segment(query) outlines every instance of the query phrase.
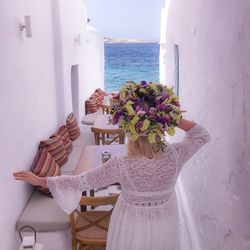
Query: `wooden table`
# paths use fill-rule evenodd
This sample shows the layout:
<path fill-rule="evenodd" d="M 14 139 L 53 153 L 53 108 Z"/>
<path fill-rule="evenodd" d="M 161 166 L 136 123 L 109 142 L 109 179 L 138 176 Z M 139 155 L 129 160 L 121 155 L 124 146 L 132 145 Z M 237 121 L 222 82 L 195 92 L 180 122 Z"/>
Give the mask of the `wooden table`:
<path fill-rule="evenodd" d="M 102 165 L 102 152 L 107 150 L 111 152 L 112 156 L 119 153 L 126 151 L 127 145 L 125 144 L 113 144 L 111 145 L 90 145 L 86 146 L 81 154 L 74 174 L 79 174 L 83 172 L 97 167 Z"/>
<path fill-rule="evenodd" d="M 86 146 L 81 154 L 75 170 L 74 174 L 80 174 L 84 172 L 85 171 L 93 169 L 102 165 L 102 152 L 105 151 L 109 150 L 113 156 L 116 154 L 124 152 L 126 149 L 126 145 L 124 144 L 115 144 L 111 145 L 90 145 Z M 85 211 L 87 210 L 86 206 L 81 206 L 81 211 Z M 94 190 L 90 190 L 90 196 L 94 196 Z M 84 191 L 82 195 L 85 196 L 87 195 L 86 191 Z"/>

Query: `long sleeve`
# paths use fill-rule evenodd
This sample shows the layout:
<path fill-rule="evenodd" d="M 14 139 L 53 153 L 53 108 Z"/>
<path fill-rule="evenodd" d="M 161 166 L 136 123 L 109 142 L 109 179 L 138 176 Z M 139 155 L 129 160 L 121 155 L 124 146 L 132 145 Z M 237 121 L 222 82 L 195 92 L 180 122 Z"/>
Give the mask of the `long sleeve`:
<path fill-rule="evenodd" d="M 64 175 L 55 177 L 48 177 L 47 184 L 53 196 L 55 201 L 66 213 L 70 214 L 78 205 L 83 191 L 98 188 L 104 187 L 116 182 L 120 182 L 120 174 L 118 162 L 116 157 L 112 158 L 101 166 L 96 168 L 92 170 L 87 171 L 79 175 L 69 176 Z"/>
<path fill-rule="evenodd" d="M 210 141 L 210 136 L 206 129 L 205 129 L 199 125 L 196 124 L 194 127 L 187 132 L 183 140 L 179 143 L 174 143 L 173 145 L 175 148 L 177 152 L 178 160 L 178 164 L 179 172 L 181 169 L 188 159 L 190 159 L 202 146 Z"/>

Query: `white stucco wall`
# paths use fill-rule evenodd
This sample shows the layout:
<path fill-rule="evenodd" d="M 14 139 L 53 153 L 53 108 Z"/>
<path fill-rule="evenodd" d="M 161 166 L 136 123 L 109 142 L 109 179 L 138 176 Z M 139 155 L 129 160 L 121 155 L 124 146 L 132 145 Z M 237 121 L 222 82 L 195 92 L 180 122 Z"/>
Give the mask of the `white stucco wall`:
<path fill-rule="evenodd" d="M 87 25 L 87 29 L 86 44 L 84 54 L 84 60 L 85 60 L 83 72 L 83 77 L 80 91 L 82 94 L 83 92 L 86 97 L 85 99 L 90 97 L 93 93 L 95 89 L 100 88 L 104 91 L 104 41 L 103 37 L 98 30 L 89 25 Z M 88 84 L 88 88 L 84 87 Z"/>
<path fill-rule="evenodd" d="M 54 1 L 42 0 L 35 1 L 26 0 L 21 2 L 2 0 L 0 4 L 0 98 L 1 102 L 0 109 L 1 120 L 0 127 L 0 147 L 1 151 L 0 164 L 1 168 L 0 183 L 0 198 L 1 202 L 0 211 L 0 233 L 1 250 L 10 250 L 18 249 L 20 241 L 15 228 L 16 221 L 23 209 L 32 191 L 28 185 L 13 180 L 12 172 L 20 170 L 28 170 L 37 151 L 38 143 L 43 139 L 47 138 L 65 123 L 66 116 L 72 111 L 71 84 L 71 65 L 79 65 L 79 86 L 83 91 L 79 92 L 79 118 L 84 111 L 83 104 L 89 92 L 95 88 L 82 80 L 86 73 L 92 75 L 92 71 L 86 71 L 85 66 L 87 61 L 86 57 L 87 41 L 86 6 L 85 2 L 80 0 L 69 1 Z M 30 15 L 31 19 L 32 37 L 28 38 L 20 31 L 19 26 L 25 15 Z M 75 42 L 75 38 L 80 35 L 80 43 Z M 94 71 L 96 75 L 100 71 Z"/>
<path fill-rule="evenodd" d="M 192 215 L 191 221 L 195 227 L 192 234 L 198 241 L 195 246 L 203 250 L 229 250 L 250 249 L 250 198 L 249 194 L 250 186 L 249 176 L 250 172 L 250 106 L 248 102 L 250 95 L 250 58 L 249 54 L 250 48 L 250 18 L 249 13 L 250 1 L 225 0 L 221 1 L 171 0 L 166 30 L 164 32 L 167 36 L 167 63 L 165 69 L 168 82 L 174 82 L 173 55 L 174 43 L 179 45 L 180 53 L 180 98 L 183 109 L 189 111 L 184 115 L 200 123 L 208 129 L 212 137 L 210 144 L 205 146 L 185 167 L 181 174 L 182 194 L 187 200 L 188 209 L 187 213 Z"/>
<path fill-rule="evenodd" d="M 1 167 L 0 184 L 0 198 L 1 202 L 0 211 L 1 216 L 0 233 L 1 249 L 7 250 L 14 249 L 18 249 L 19 238 L 15 231 L 15 223 L 29 197 L 31 189 L 27 185 L 14 181 L 12 177 L 12 172 L 23 169 L 28 169 L 31 165 L 32 161 L 37 149 L 38 143 L 41 138 L 45 138 L 57 128 L 59 118 L 57 112 L 57 96 L 55 84 L 55 75 L 51 21 L 50 1 L 45 0 L 34 3 L 30 1 L 19 2 L 19 1 L 12 2 L 3 0 L 0 5 L 0 30 L 1 34 L 0 45 L 0 98 L 1 102 L 0 111 L 1 116 L 0 131 L 0 135 L 1 139 L 0 144 L 1 152 L 0 163 Z M 23 21 L 24 15 L 30 15 L 33 37 L 28 39 L 20 30 L 19 27 L 20 21 Z M 45 25 L 40 29 L 41 20 Z"/>
<path fill-rule="evenodd" d="M 96 88 L 100 88 L 104 89 L 104 44 L 103 38 L 99 31 L 87 25 L 87 5 L 86 1 L 73 0 L 75 1 L 71 2 L 65 0 L 60 2 L 55 10 L 58 11 L 59 21 L 63 27 L 61 31 L 62 51 L 62 60 L 61 60 L 63 71 L 63 79 L 61 80 L 63 83 L 63 94 L 65 101 L 65 112 L 68 113 L 72 110 L 71 85 L 67 83 L 71 82 L 71 67 L 77 65 L 79 68 L 79 104 L 79 112 L 75 115 L 80 120 L 85 113 L 84 101 L 89 98 Z"/>

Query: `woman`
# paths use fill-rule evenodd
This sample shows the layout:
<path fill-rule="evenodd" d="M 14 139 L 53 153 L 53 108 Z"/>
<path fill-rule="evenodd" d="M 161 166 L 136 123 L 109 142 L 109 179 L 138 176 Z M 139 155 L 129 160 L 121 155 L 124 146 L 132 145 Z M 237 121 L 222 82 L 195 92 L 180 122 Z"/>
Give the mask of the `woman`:
<path fill-rule="evenodd" d="M 15 179 L 25 181 L 33 185 L 37 185 L 49 188 L 57 204 L 68 213 L 74 210 L 78 205 L 82 191 L 104 187 L 117 182 L 121 184 L 122 190 L 112 214 L 108 235 L 107 250 L 172 250 L 179 249 L 179 214 L 175 188 L 177 178 L 185 162 L 202 146 L 209 141 L 210 137 L 206 130 L 193 122 L 181 118 L 180 113 L 178 99 L 171 90 L 159 84 L 154 85 L 143 82 L 139 85 L 130 82 L 124 86 L 118 95 L 113 99 L 111 113 L 113 117 L 113 122 L 128 130 L 129 140 L 127 152 L 115 156 L 98 168 L 88 171 L 76 176 L 38 177 L 27 171 L 14 173 Z M 175 126 L 187 132 L 182 142 L 173 144 L 164 143 L 163 136 L 165 131 L 172 135 Z"/>

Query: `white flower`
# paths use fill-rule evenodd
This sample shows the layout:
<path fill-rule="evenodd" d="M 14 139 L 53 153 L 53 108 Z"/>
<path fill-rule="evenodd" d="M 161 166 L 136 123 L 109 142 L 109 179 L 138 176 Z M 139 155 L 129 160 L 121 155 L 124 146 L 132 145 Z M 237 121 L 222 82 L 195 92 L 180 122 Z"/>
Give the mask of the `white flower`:
<path fill-rule="evenodd" d="M 145 115 L 146 113 L 146 112 L 142 110 L 138 110 L 140 111 L 137 111 L 137 115 Z"/>

